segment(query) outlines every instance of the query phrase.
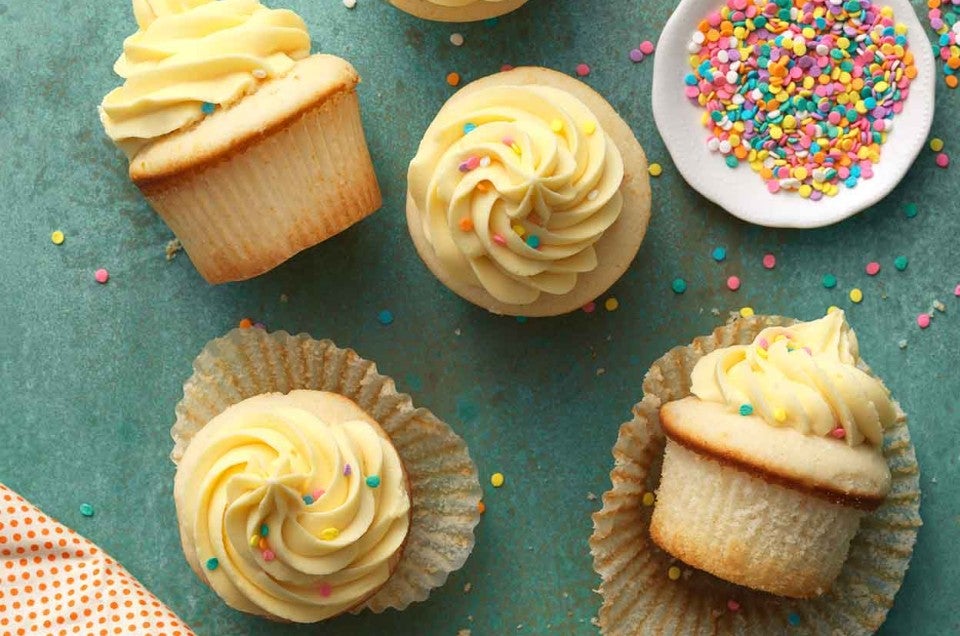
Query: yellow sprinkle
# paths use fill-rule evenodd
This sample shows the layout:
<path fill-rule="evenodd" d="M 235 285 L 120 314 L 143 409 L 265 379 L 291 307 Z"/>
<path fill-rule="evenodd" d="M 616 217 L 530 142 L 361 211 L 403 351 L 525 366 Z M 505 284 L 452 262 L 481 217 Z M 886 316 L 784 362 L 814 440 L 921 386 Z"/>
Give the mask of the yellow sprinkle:
<path fill-rule="evenodd" d="M 259 544 L 260 539 L 260 535 L 255 534 L 251 536 L 249 543 L 251 548 L 257 548 Z"/>
<path fill-rule="evenodd" d="M 944 147 L 944 141 L 939 138 L 934 138 L 930 140 L 929 145 L 930 149 L 935 152 L 940 152 Z"/>
<path fill-rule="evenodd" d="M 523 237 L 525 235 L 526 231 L 524 227 L 522 225 L 518 224 L 514 224 L 512 227 L 513 231 L 519 236 Z"/>
<path fill-rule="evenodd" d="M 592 135 L 596 131 L 597 127 L 595 122 L 592 121 L 588 121 L 583 124 L 582 128 L 584 133 L 588 135 Z"/>
<path fill-rule="evenodd" d="M 835 306 L 829 306 L 827 310 L 827 314 L 834 313 L 832 312 L 839 311 L 839 307 Z"/>
<path fill-rule="evenodd" d="M 614 311 L 618 309 L 619 305 L 619 301 L 614 297 L 611 297 L 605 300 L 604 306 L 607 311 Z"/>
<path fill-rule="evenodd" d="M 859 288 L 855 288 L 850 291 L 849 296 L 851 301 L 855 303 L 860 303 L 863 298 L 863 292 Z"/>
<path fill-rule="evenodd" d="M 57 245 L 61 245 L 65 240 L 65 236 L 63 232 L 59 230 L 57 230 L 51 233 L 51 240 L 53 244 Z"/>
<path fill-rule="evenodd" d="M 653 163 L 649 165 L 648 169 L 650 176 L 657 177 L 661 175 L 663 170 L 662 166 L 658 163 Z"/>
<path fill-rule="evenodd" d="M 519 156 L 522 154 L 522 150 L 520 146 L 516 143 L 511 144 L 511 148 L 515 154 Z"/>
<path fill-rule="evenodd" d="M 500 488 L 504 484 L 505 478 L 503 474 L 498 472 L 491 475 L 490 481 L 492 486 L 496 488 Z"/>
<path fill-rule="evenodd" d="M 648 507 L 653 505 L 655 502 L 655 496 L 652 492 L 648 492 L 643 495 L 642 500 L 643 505 Z"/>
<path fill-rule="evenodd" d="M 340 535 L 340 531 L 337 528 L 331 527 L 323 530 L 320 534 L 320 539 L 326 541 L 332 541 L 336 539 Z"/>
<path fill-rule="evenodd" d="M 558 133 L 562 132 L 564 126 L 562 120 L 558 119 L 554 119 L 551 123 L 551 128 L 553 132 Z"/>
<path fill-rule="evenodd" d="M 763 348 L 757 348 L 756 351 L 758 356 L 763 359 L 768 359 L 768 355 L 769 355 L 767 350 Z"/>
<path fill-rule="evenodd" d="M 675 566 L 671 566 L 668 570 L 667 576 L 670 580 L 675 581 L 679 579 L 681 575 L 681 569 Z"/>
<path fill-rule="evenodd" d="M 755 312 L 753 308 L 748 306 L 740 308 L 739 312 L 740 316 L 744 318 L 748 318 L 754 316 Z"/>
<path fill-rule="evenodd" d="M 778 408 L 774 410 L 774 419 L 778 422 L 782 423 L 786 421 L 787 417 L 787 414 L 784 408 Z"/>

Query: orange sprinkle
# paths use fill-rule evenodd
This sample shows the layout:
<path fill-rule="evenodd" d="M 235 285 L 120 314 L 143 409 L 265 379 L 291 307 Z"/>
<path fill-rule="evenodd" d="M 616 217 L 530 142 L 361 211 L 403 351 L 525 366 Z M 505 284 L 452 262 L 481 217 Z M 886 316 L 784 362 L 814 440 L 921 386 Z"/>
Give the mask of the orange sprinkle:
<path fill-rule="evenodd" d="M 248 329 L 252 327 L 254 323 L 251 319 L 247 318 L 243 318 L 238 325 L 240 329 Z"/>
<path fill-rule="evenodd" d="M 464 217 L 460 219 L 459 224 L 458 224 L 461 231 L 466 232 L 471 232 L 474 228 L 474 223 L 470 217 Z"/>
<path fill-rule="evenodd" d="M 481 192 L 486 192 L 490 190 L 490 186 L 488 182 L 486 181 L 481 181 L 476 185 L 476 189 Z"/>
<path fill-rule="evenodd" d="M 949 68 L 954 69 L 960 68 L 960 57 L 955 56 L 948 59 L 947 64 Z"/>
<path fill-rule="evenodd" d="M 745 159 L 748 154 L 748 150 L 743 146 L 737 146 L 734 151 L 734 155 L 739 159 Z"/>
<path fill-rule="evenodd" d="M 951 88 L 956 88 L 958 85 L 958 77 L 951 75 L 945 76 L 946 85 Z"/>
<path fill-rule="evenodd" d="M 485 513 L 486 507 L 484 502 L 483 501 L 479 501 L 477 506 L 478 510 L 481 515 Z"/>
<path fill-rule="evenodd" d="M 455 72 L 450 72 L 446 77 L 446 82 L 451 86 L 455 87 L 459 85 L 461 80 L 459 73 Z"/>

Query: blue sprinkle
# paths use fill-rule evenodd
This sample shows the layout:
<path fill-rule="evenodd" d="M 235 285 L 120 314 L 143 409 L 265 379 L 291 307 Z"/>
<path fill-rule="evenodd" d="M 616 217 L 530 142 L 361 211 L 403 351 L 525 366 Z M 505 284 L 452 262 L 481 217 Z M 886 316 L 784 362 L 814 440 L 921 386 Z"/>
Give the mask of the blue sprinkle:
<path fill-rule="evenodd" d="M 303 496 L 303 500 L 306 505 L 311 505 L 314 503 L 314 499 L 311 494 L 310 496 L 309 494 Z"/>
<path fill-rule="evenodd" d="M 371 475 L 366 478 L 366 485 L 371 488 L 378 488 L 381 483 L 381 478 L 377 475 Z"/>
<path fill-rule="evenodd" d="M 717 262 L 721 262 L 725 260 L 727 255 L 727 252 L 725 248 L 721 246 L 722 247 L 717 247 L 713 250 L 712 254 L 712 258 Z"/>
<path fill-rule="evenodd" d="M 790 625 L 795 627 L 800 625 L 801 621 L 801 617 L 795 612 L 791 612 L 788 616 L 787 619 Z"/>
<path fill-rule="evenodd" d="M 685 84 L 689 86 L 696 86 L 698 83 L 696 76 L 692 74 L 687 74 L 685 77 Z"/>
<path fill-rule="evenodd" d="M 204 102 L 201 107 L 201 111 L 206 115 L 210 115 L 214 113 L 216 109 L 216 105 L 208 102 Z"/>
<path fill-rule="evenodd" d="M 739 409 L 739 413 L 743 416 L 749 416 L 753 414 L 754 408 L 749 404 L 742 404 Z"/>
<path fill-rule="evenodd" d="M 856 187 L 857 183 L 857 178 L 852 175 L 846 179 L 844 183 L 847 188 L 852 188 Z"/>
<path fill-rule="evenodd" d="M 535 235 L 529 235 L 526 240 L 527 245 L 533 249 L 537 249 L 540 245 L 540 238 Z"/>
<path fill-rule="evenodd" d="M 377 318 L 379 323 L 386 326 L 392 324 L 394 321 L 394 316 L 392 312 L 387 309 L 380 311 Z"/>
<path fill-rule="evenodd" d="M 219 565 L 219 561 L 216 557 L 212 557 L 207 560 L 205 565 L 207 570 L 212 571 L 217 569 Z"/>
<path fill-rule="evenodd" d="M 516 321 L 521 324 L 523 324 L 527 322 L 528 318 L 525 316 L 516 316 Z"/>
<path fill-rule="evenodd" d="M 470 133 L 476 129 L 477 128 L 476 124 L 472 123 L 466 123 L 463 128 L 463 131 L 465 135 Z"/>
<path fill-rule="evenodd" d="M 493 17 L 495 18 L 490 18 L 484 21 L 484 25 L 491 28 L 496 26 L 499 22 L 499 18 Z"/>

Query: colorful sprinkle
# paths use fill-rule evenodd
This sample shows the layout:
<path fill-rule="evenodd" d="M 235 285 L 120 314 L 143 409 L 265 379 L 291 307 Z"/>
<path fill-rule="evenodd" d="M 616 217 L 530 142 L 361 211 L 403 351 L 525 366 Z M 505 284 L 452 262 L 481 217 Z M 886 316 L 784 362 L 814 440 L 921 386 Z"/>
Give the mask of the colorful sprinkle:
<path fill-rule="evenodd" d="M 712 251 L 712 258 L 717 262 L 723 262 L 727 257 L 727 251 L 725 247 L 719 246 Z"/>
<path fill-rule="evenodd" d="M 904 211 L 906 218 L 915 218 L 918 213 L 918 207 L 916 203 L 908 203 L 905 207 Z"/>
<path fill-rule="evenodd" d="M 865 268 L 867 275 L 871 276 L 875 276 L 881 271 L 881 266 L 879 262 L 873 261 L 867 264 Z"/>
<path fill-rule="evenodd" d="M 727 602 L 727 609 L 731 612 L 737 612 L 740 610 L 741 606 L 739 602 L 733 599 L 729 599 Z"/>
<path fill-rule="evenodd" d="M 88 503 L 82 503 L 79 508 L 80 514 L 85 517 L 93 517 L 95 513 L 94 507 Z"/>
<path fill-rule="evenodd" d="M 587 77 L 591 72 L 591 67 L 585 63 L 581 63 L 577 65 L 575 70 L 577 75 L 581 77 Z"/>
<path fill-rule="evenodd" d="M 773 417 L 777 422 L 782 423 L 787 420 L 787 413 L 785 409 L 781 408 L 776 408 L 773 413 Z"/>
<path fill-rule="evenodd" d="M 465 37 L 460 33 L 456 32 L 451 34 L 449 40 L 452 45 L 458 47 L 462 46 L 465 42 Z"/>
<path fill-rule="evenodd" d="M 652 506 L 655 502 L 655 496 L 653 492 L 646 492 L 642 497 L 642 504 L 647 507 Z"/>
<path fill-rule="evenodd" d="M 498 472 L 491 475 L 490 481 L 492 486 L 496 488 L 500 488 L 505 483 L 505 476 L 501 473 Z"/>
<path fill-rule="evenodd" d="M 597 306 L 595 301 L 591 301 L 586 304 L 582 307 L 582 311 L 586 313 L 592 313 L 596 310 L 596 306 Z"/>
<path fill-rule="evenodd" d="M 639 50 L 645 55 L 650 55 L 654 53 L 655 49 L 654 45 L 651 41 L 647 40 L 639 44 Z"/>
<path fill-rule="evenodd" d="M 526 244 L 530 247 L 534 249 L 538 249 L 540 247 L 541 243 L 539 236 L 534 235 L 530 234 L 526 239 Z"/>
<path fill-rule="evenodd" d="M 254 323 L 251 319 L 247 318 L 242 318 L 238 324 L 238 328 L 243 329 L 248 329 L 252 328 Z"/>
<path fill-rule="evenodd" d="M 522 237 L 526 234 L 526 230 L 523 225 L 517 223 L 512 226 L 514 233 L 521 237 Z"/>
<path fill-rule="evenodd" d="M 682 278 L 677 277 L 671 282 L 671 287 L 674 293 L 678 294 L 682 294 L 686 291 L 688 286 L 686 281 Z"/>
<path fill-rule="evenodd" d="M 648 168 L 649 174 L 654 177 L 658 177 L 662 174 L 663 170 L 661 164 L 657 163 L 651 163 Z"/>
<path fill-rule="evenodd" d="M 458 223 L 459 229 L 464 232 L 470 232 L 474 230 L 474 223 L 470 217 L 462 217 Z"/>
<path fill-rule="evenodd" d="M 950 164 L 950 160 L 949 156 L 945 153 L 941 152 L 936 155 L 935 162 L 938 167 L 946 169 Z"/>
<path fill-rule="evenodd" d="M 957 297 L 960 297 L 960 284 L 959 284 L 955 287 L 954 291 L 954 295 Z"/>
<path fill-rule="evenodd" d="M 668 569 L 667 576 L 671 581 L 675 581 L 679 579 L 681 575 L 681 571 L 679 567 L 672 566 Z"/>
<path fill-rule="evenodd" d="M 582 125 L 582 129 L 585 134 L 589 136 L 589 135 L 593 135 L 596 131 L 597 127 L 596 123 L 592 121 L 587 121 Z"/>
<path fill-rule="evenodd" d="M 921 329 L 926 329 L 930 326 L 931 322 L 931 316 L 928 314 L 922 313 L 917 316 L 916 322 Z"/>
<path fill-rule="evenodd" d="M 332 541 L 338 538 L 340 534 L 339 529 L 333 527 L 329 527 L 320 532 L 320 539 L 324 541 Z"/>
<path fill-rule="evenodd" d="M 943 140 L 939 138 L 932 138 L 929 143 L 930 149 L 934 152 L 939 152 L 943 150 L 945 144 Z"/>
<path fill-rule="evenodd" d="M 498 234 L 494 234 L 492 237 L 493 242 L 498 245 L 503 246 L 507 245 L 507 241 L 502 235 Z"/>
<path fill-rule="evenodd" d="M 755 311 L 752 307 L 746 306 L 739 309 L 739 315 L 744 318 L 749 318 L 755 316 Z"/>
<path fill-rule="evenodd" d="M 909 264 L 909 259 L 905 256 L 902 255 L 895 258 L 894 265 L 897 270 L 902 272 L 906 270 Z"/>
<path fill-rule="evenodd" d="M 65 240 L 65 236 L 63 232 L 58 230 L 52 232 L 50 238 L 51 242 L 55 245 L 62 245 Z"/>
<path fill-rule="evenodd" d="M 563 121 L 559 119 L 553 119 L 551 122 L 551 130 L 555 133 L 559 134 L 563 131 L 564 127 Z"/>
<path fill-rule="evenodd" d="M 939 37 L 934 41 L 934 55 L 939 57 L 943 63 L 942 67 L 945 84 L 952 89 L 956 88 L 958 84 L 957 71 L 960 67 L 960 27 L 956 26 L 960 18 L 960 3 L 956 0 L 927 0 L 929 24 Z M 935 152 L 942 148 L 942 141 L 939 148 L 934 148 Z"/>
<path fill-rule="evenodd" d="M 754 413 L 754 409 L 752 405 L 748 404 L 742 404 L 739 408 L 739 412 L 741 416 L 749 416 Z"/>
<path fill-rule="evenodd" d="M 392 324 L 394 321 L 394 317 L 393 313 L 389 310 L 384 309 L 379 312 L 377 319 L 380 324 L 386 326 Z"/>
<path fill-rule="evenodd" d="M 765 269 L 771 270 L 775 268 L 777 263 L 776 255 L 769 253 L 764 255 L 762 260 L 762 264 Z"/>
<path fill-rule="evenodd" d="M 257 535 L 255 534 L 250 536 L 249 544 L 251 548 L 256 549 L 258 546 L 260 539 L 261 538 Z"/>
<path fill-rule="evenodd" d="M 832 289 L 836 287 L 838 283 L 836 276 L 829 274 L 825 274 L 822 279 L 822 284 L 824 288 L 828 289 Z"/>
<path fill-rule="evenodd" d="M 201 107 L 202 113 L 206 115 L 210 115 L 214 113 L 216 109 L 216 105 L 212 103 L 208 102 L 204 102 Z"/>
<path fill-rule="evenodd" d="M 464 135 L 465 135 L 469 134 L 474 131 L 477 127 L 477 125 L 473 123 L 469 122 L 465 124 L 464 125 L 463 129 Z"/>
<path fill-rule="evenodd" d="M 827 312 L 825 313 L 829 314 L 840 310 L 839 307 L 835 306 L 836 305 L 832 305 L 827 308 Z"/>
<path fill-rule="evenodd" d="M 343 475 L 349 477 L 352 473 L 352 468 L 351 466 L 348 462 L 344 467 L 343 471 Z"/>
<path fill-rule="evenodd" d="M 610 297 L 605 300 L 604 305 L 605 309 L 610 312 L 616 311 L 619 307 L 619 302 L 617 298 L 613 297 Z"/>
<path fill-rule="evenodd" d="M 799 626 L 801 623 L 801 616 L 794 612 L 789 613 L 787 618 L 788 622 L 791 626 Z"/>
<path fill-rule="evenodd" d="M 486 506 L 485 504 L 482 500 L 478 502 L 477 506 L 479 514 L 483 515 L 486 511 Z"/>
<path fill-rule="evenodd" d="M 381 480 L 380 476 L 376 475 L 371 475 L 366 478 L 365 482 L 368 487 L 373 489 L 378 488 L 381 484 Z"/>
<path fill-rule="evenodd" d="M 332 592 L 332 586 L 328 583 L 321 583 L 318 589 L 319 593 L 323 598 L 327 598 L 331 596 Z"/>
<path fill-rule="evenodd" d="M 268 524 L 265 523 L 260 525 L 259 531 L 259 535 L 264 538 L 269 536 L 269 528 Z"/>
<path fill-rule="evenodd" d="M 451 86 L 451 87 L 455 87 L 459 85 L 461 81 L 461 77 L 459 73 L 455 72 L 451 72 L 447 74 L 446 79 L 447 84 Z"/>
<path fill-rule="evenodd" d="M 311 494 L 307 494 L 302 496 L 303 501 L 307 506 L 312 505 L 315 501 Z"/>
<path fill-rule="evenodd" d="M 266 549 L 261 552 L 262 559 L 266 562 L 272 562 L 276 557 L 275 553 L 271 549 Z"/>
<path fill-rule="evenodd" d="M 217 569 L 219 565 L 219 561 L 216 557 L 212 557 L 206 560 L 205 565 L 207 570 L 212 571 Z"/>
<path fill-rule="evenodd" d="M 849 297 L 852 302 L 857 303 L 862 302 L 863 298 L 863 292 L 858 288 L 853 288 L 849 293 Z"/>
<path fill-rule="evenodd" d="M 110 276 L 108 271 L 104 268 L 100 268 L 95 271 L 94 276 L 96 282 L 100 284 L 106 284 L 109 280 Z"/>
<path fill-rule="evenodd" d="M 266 539 L 267 538 L 261 537 L 258 541 L 257 546 L 261 551 L 267 549 L 269 545 Z"/>
<path fill-rule="evenodd" d="M 831 436 L 837 439 L 844 439 L 846 435 L 846 431 L 841 425 L 831 431 Z"/>
<path fill-rule="evenodd" d="M 727 288 L 732 291 L 736 291 L 740 289 L 741 285 L 741 280 L 736 275 L 728 277 L 726 284 Z"/>
<path fill-rule="evenodd" d="M 638 48 L 633 48 L 629 53 L 629 58 L 632 62 L 637 63 L 642 62 L 646 55 Z"/>

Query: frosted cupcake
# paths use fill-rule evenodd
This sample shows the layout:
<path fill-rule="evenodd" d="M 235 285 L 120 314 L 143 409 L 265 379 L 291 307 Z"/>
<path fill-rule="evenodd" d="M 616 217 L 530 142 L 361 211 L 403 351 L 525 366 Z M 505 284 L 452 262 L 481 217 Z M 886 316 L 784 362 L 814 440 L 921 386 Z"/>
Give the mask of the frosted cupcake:
<path fill-rule="evenodd" d="M 580 81 L 557 72 L 541 68 L 520 68 L 478 80 L 460 90 L 444 106 L 426 132 L 408 172 L 407 224 L 418 252 L 431 271 L 456 294 L 494 313 L 529 316 L 550 316 L 577 310 L 605 292 L 628 268 L 643 241 L 650 215 L 650 189 L 645 154 L 628 126 L 602 97 Z"/>
<path fill-rule="evenodd" d="M 365 141 L 356 92 L 359 76 L 350 64 L 331 55 L 310 55 L 310 38 L 305 23 L 292 11 L 266 8 L 255 0 L 132 0 L 139 31 L 124 41 L 124 51 L 114 67 L 125 83 L 105 96 L 99 112 L 106 133 L 129 156 L 129 176 L 175 233 L 200 273 L 211 283 L 244 280 L 266 272 L 301 251 L 335 235 L 379 208 L 381 197 Z"/>
<path fill-rule="evenodd" d="M 178 405 L 173 458 L 178 465 L 174 491 L 183 550 L 192 569 L 232 608 L 276 620 L 306 623 L 322 621 L 349 611 L 399 609 L 425 598 L 465 561 L 473 546 L 473 530 L 479 519 L 480 488 L 476 469 L 461 438 L 426 410 L 413 408 L 408 397 L 396 393 L 391 379 L 378 375 L 374 365 L 325 341 L 239 329 L 208 345 L 195 364 L 195 374 L 185 386 L 184 400 Z"/>
<path fill-rule="evenodd" d="M 528 0 L 390 0 L 391 4 L 400 9 L 413 15 L 424 19 L 445 22 L 471 22 L 500 16 L 511 12 L 525 4 Z"/>

